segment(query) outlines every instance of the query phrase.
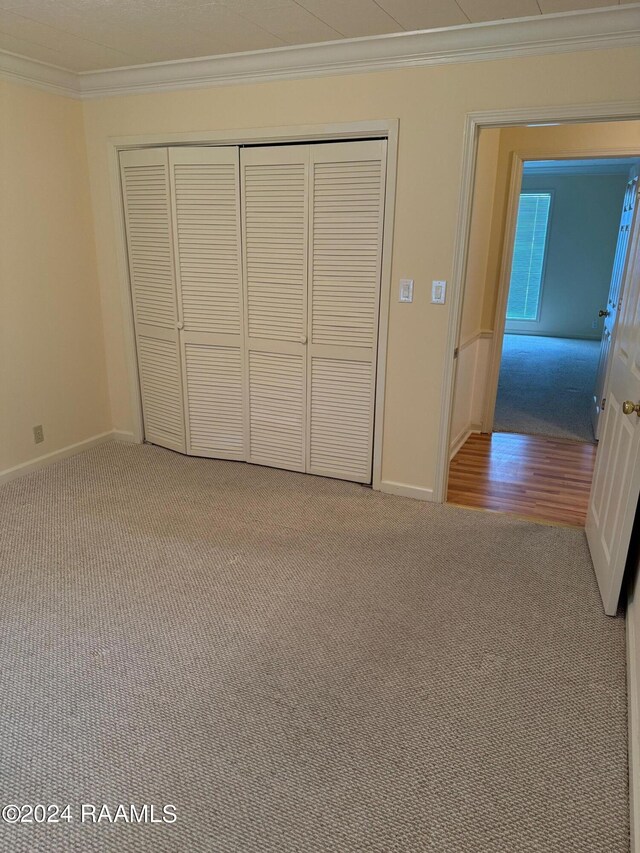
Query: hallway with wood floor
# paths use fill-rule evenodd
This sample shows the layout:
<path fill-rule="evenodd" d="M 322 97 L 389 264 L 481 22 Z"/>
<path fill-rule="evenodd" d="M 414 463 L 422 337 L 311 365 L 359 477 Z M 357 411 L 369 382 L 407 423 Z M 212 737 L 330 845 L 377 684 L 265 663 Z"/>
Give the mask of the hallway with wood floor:
<path fill-rule="evenodd" d="M 447 501 L 462 506 L 513 513 L 530 518 L 571 526 L 582 527 L 585 522 L 597 447 L 593 444 L 543 436 L 496 432 L 492 434 L 472 434 L 451 461 Z"/>

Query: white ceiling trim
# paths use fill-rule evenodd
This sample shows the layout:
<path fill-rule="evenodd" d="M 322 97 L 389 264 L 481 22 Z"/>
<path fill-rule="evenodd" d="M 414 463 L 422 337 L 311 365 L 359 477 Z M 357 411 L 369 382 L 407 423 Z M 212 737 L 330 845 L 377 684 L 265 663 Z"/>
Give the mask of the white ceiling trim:
<path fill-rule="evenodd" d="M 542 177 L 555 175 L 560 176 L 575 176 L 582 175 L 597 176 L 628 175 L 630 168 L 638 161 L 630 158 L 626 158 L 617 163 L 606 161 L 602 163 L 593 160 L 589 161 L 564 163 L 560 161 L 525 161 L 523 169 L 523 177 Z"/>
<path fill-rule="evenodd" d="M 37 87 L 38 88 L 73 97 L 80 98 L 80 86 L 77 73 L 69 70 L 4 51 L 0 51 L 0 78 Z"/>
<path fill-rule="evenodd" d="M 640 45 L 640 2 L 628 5 L 502 21 L 496 21 L 438 29 L 352 39 L 185 60 L 181 60 L 78 73 L 0 51 L 0 76 L 82 99 L 149 92 L 389 70 L 448 63 L 491 60 L 517 56 L 537 55 Z"/>

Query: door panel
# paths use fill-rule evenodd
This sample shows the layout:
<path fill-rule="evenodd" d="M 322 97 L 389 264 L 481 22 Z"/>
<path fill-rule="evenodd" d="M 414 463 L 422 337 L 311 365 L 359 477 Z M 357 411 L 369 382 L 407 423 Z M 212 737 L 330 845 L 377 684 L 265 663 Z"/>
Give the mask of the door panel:
<path fill-rule="evenodd" d="M 243 367 L 243 343 L 241 265 L 239 165 L 238 149 L 229 147 L 169 148 L 177 279 L 180 317 L 187 452 L 194 455 L 241 460 L 246 459 L 246 433 L 244 420 Z"/>
<path fill-rule="evenodd" d="M 172 237 L 168 154 L 165 148 L 121 152 L 120 162 L 130 275 L 145 434 L 146 440 L 181 452 L 186 450 L 184 426 L 182 376 L 180 362 L 178 316 Z"/>
<path fill-rule="evenodd" d="M 293 353 L 253 350 L 249 354 L 250 426 L 250 458 L 255 463 L 301 471 L 305 470 L 303 435 L 303 425 L 305 390 L 305 363 L 303 353 Z"/>
<path fill-rule="evenodd" d="M 179 350 L 177 341 L 171 338 L 163 339 L 153 327 L 139 325 L 137 338 L 139 369 L 143 400 L 145 436 L 148 441 L 168 448 L 184 452 L 184 427 Z"/>
<path fill-rule="evenodd" d="M 299 343 L 306 326 L 307 234 L 307 192 L 308 146 L 246 149 L 242 151 L 243 194 L 246 279 L 246 297 L 248 334 L 250 338 L 285 340 Z"/>
<path fill-rule="evenodd" d="M 243 208 L 245 324 L 248 355 L 247 378 L 247 404 L 249 411 L 249 462 L 305 471 L 306 371 L 305 367 L 306 349 L 308 213 L 308 146 L 265 147 L 241 151 L 241 165 Z"/>
<path fill-rule="evenodd" d="M 314 473 L 367 483 L 371 481 L 374 407 L 385 183 L 386 142 L 375 141 L 312 146 L 310 185 L 311 198 L 310 293 L 308 366 L 309 378 L 308 410 L 307 470 Z"/>
<path fill-rule="evenodd" d="M 187 411 L 189 427 L 189 452 L 195 455 L 234 459 L 242 459 L 244 455 L 244 443 L 242 363 L 241 350 L 236 346 L 215 346 L 208 343 L 185 342 L 184 347 Z"/>
<path fill-rule="evenodd" d="M 634 412 L 623 414 L 623 403 L 627 401 L 640 405 L 640 242 L 638 231 L 637 210 L 631 230 L 632 238 L 621 291 L 622 307 L 618 319 L 606 392 L 607 400 L 603 430 L 598 450 L 587 520 L 586 533 L 605 610 L 610 616 L 616 613 L 636 509 L 640 492 L 640 417 Z"/>
<path fill-rule="evenodd" d="M 310 411 L 310 459 L 309 470 L 314 473 L 337 476 L 354 481 L 369 482 L 371 474 L 371 448 L 373 373 L 373 366 L 370 361 L 362 361 L 312 357 L 310 383 L 311 390 Z"/>

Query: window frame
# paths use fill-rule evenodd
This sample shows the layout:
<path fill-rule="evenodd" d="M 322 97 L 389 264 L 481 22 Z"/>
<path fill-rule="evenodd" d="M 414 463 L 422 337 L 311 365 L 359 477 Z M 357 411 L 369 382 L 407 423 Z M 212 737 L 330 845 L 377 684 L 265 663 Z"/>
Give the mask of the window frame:
<path fill-rule="evenodd" d="M 518 217 L 516 212 L 516 221 L 513 236 L 512 252 L 505 315 L 505 324 L 539 324 L 541 320 L 542 305 L 544 296 L 549 245 L 551 234 L 552 220 L 554 209 L 554 201 L 555 189 L 551 187 L 545 187 L 526 189 L 521 186 L 518 196 L 518 207 L 519 207 L 521 195 L 549 195 L 549 211 L 546 225 L 542 264 L 541 268 L 539 294 L 536 315 L 535 319 L 527 319 L 509 318 L 508 307 L 516 245 L 517 222 Z M 523 175 L 523 183 L 527 179 L 528 175 Z"/>

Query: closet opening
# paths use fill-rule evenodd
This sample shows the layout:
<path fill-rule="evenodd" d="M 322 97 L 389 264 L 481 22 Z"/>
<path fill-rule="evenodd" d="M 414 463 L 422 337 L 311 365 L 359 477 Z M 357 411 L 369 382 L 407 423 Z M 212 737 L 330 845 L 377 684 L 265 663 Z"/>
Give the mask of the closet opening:
<path fill-rule="evenodd" d="M 145 440 L 190 455 L 242 461 L 370 484 L 373 478 L 375 414 L 386 193 L 387 140 L 379 137 L 344 141 L 153 147 L 120 151 L 120 170 L 136 353 Z"/>

